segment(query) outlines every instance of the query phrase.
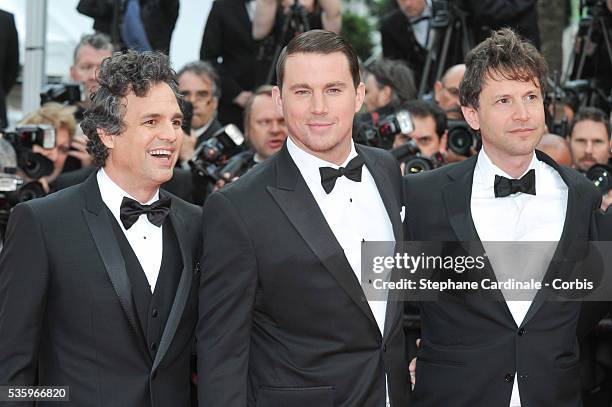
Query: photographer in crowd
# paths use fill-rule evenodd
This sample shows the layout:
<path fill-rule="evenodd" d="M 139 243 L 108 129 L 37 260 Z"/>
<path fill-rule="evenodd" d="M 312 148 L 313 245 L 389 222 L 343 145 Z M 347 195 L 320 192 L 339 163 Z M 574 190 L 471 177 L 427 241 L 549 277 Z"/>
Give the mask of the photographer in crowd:
<path fill-rule="evenodd" d="M 610 123 L 608 117 L 602 110 L 592 107 L 580 108 L 575 116 L 570 126 L 569 137 L 571 154 L 574 168 L 581 172 L 586 173 L 589 178 L 591 178 L 591 169 L 596 165 L 608 165 L 611 155 L 611 151 L 612 143 L 610 139 L 611 132 Z M 601 209 L 606 210 L 612 201 L 612 192 L 605 190 Z"/>
<path fill-rule="evenodd" d="M 184 66 L 177 74 L 179 91 L 186 101 L 192 105 L 193 111 L 191 123 L 191 134 L 186 134 L 180 156 L 180 160 L 184 161 L 190 159 L 193 155 L 195 148 L 208 139 L 222 126 L 217 119 L 217 108 L 221 94 L 220 83 L 220 79 L 212 65 L 207 62 L 201 61 L 194 61 Z"/>
<path fill-rule="evenodd" d="M 435 101 L 446 114 L 448 119 L 453 120 L 462 120 L 463 116 L 461 110 L 459 100 L 459 87 L 460 83 L 463 78 L 466 69 L 465 64 L 459 64 L 451 67 L 445 72 L 441 79 L 434 84 L 434 97 Z"/>
<path fill-rule="evenodd" d="M 425 0 L 397 0 L 398 8 L 387 15 L 381 20 L 380 28 L 383 54 L 385 58 L 401 60 L 407 63 L 414 73 L 416 82 L 420 83 L 427 54 L 429 34 L 430 20 L 433 15 L 431 5 Z"/>
<path fill-rule="evenodd" d="M 91 93 L 98 85 L 96 78 L 97 73 L 103 60 L 111 56 L 113 52 L 113 46 L 109 37 L 101 33 L 83 35 L 74 51 L 74 59 L 73 64 L 70 68 L 70 78 L 76 82 L 81 83 L 84 94 L 82 97 L 82 103 L 79 104 L 77 112 L 77 121 L 82 120 L 82 116 L 85 109 L 89 106 Z"/>
<path fill-rule="evenodd" d="M 222 187 L 228 182 L 234 181 L 258 164 L 264 161 L 281 149 L 288 135 L 288 131 L 282 114 L 277 110 L 272 97 L 272 85 L 263 85 L 256 90 L 245 106 L 244 125 L 246 139 L 250 148 L 230 158 L 225 168 L 231 171 L 223 172 L 223 179 L 216 182 L 216 190 Z"/>
<path fill-rule="evenodd" d="M 412 119 L 414 129 L 410 134 L 406 135 L 401 133 L 396 135 L 393 143 L 394 148 L 398 147 L 405 143 L 407 140 L 412 139 L 420 150 L 420 154 L 425 157 L 432 157 L 437 153 L 441 153 L 446 152 L 447 122 L 444 112 L 438 107 L 419 100 L 413 100 L 403 105 L 402 108 L 408 111 Z"/>
<path fill-rule="evenodd" d="M 66 171 L 65 164 L 69 156 L 78 152 L 71 150 L 71 143 L 75 133 L 76 127 L 76 122 L 74 116 L 75 107 L 61 105 L 57 103 L 47 103 L 37 110 L 28 114 L 19 124 L 19 126 L 34 125 L 48 125 L 52 126 L 55 132 L 55 146 L 48 149 L 38 145 L 32 145 L 32 151 L 42 155 L 48 159 L 52 164 L 52 171 L 40 180 L 48 193 L 50 186 L 53 190 L 53 183 L 63 171 Z"/>
<path fill-rule="evenodd" d="M 282 48 L 294 37 L 302 32 L 314 29 L 322 29 L 336 33 L 340 32 L 342 21 L 342 6 L 340 0 L 256 0 L 252 29 L 253 38 L 258 42 L 258 83 L 271 84 L 275 82 L 274 66 Z"/>
<path fill-rule="evenodd" d="M 389 120 L 393 121 L 396 113 L 402 104 L 416 98 L 416 90 L 412 71 L 403 62 L 384 59 L 379 59 L 365 67 L 365 87 L 366 93 L 364 102 L 366 113 L 355 115 L 354 126 L 355 131 L 354 136 L 356 142 L 386 149 L 391 149 L 395 133 L 389 135 L 386 131 L 381 132 L 381 127 L 385 127 Z"/>

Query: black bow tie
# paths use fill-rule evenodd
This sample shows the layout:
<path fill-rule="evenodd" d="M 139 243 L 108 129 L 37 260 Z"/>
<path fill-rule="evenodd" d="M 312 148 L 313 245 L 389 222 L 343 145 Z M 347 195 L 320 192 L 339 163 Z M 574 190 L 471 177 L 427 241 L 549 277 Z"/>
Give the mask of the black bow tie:
<path fill-rule="evenodd" d="M 509 179 L 499 175 L 495 175 L 494 187 L 495 197 L 505 197 L 515 193 L 525 193 L 533 195 L 536 195 L 535 170 L 531 168 L 524 176 L 519 179 Z"/>
<path fill-rule="evenodd" d="M 338 178 L 344 176 L 349 179 L 356 182 L 360 182 L 361 180 L 362 168 L 364 164 L 363 158 L 359 155 L 349 161 L 346 167 L 340 167 L 336 169 L 329 167 L 321 167 L 319 168 L 321 179 L 321 183 L 324 190 L 328 194 L 332 191 Z"/>
<path fill-rule="evenodd" d="M 155 226 L 160 227 L 170 210 L 171 202 L 170 198 L 162 198 L 154 202 L 150 205 L 143 205 L 132 199 L 124 197 L 121 204 L 120 213 L 120 219 L 125 229 L 128 230 L 138 219 L 141 214 L 146 214 L 149 221 Z"/>

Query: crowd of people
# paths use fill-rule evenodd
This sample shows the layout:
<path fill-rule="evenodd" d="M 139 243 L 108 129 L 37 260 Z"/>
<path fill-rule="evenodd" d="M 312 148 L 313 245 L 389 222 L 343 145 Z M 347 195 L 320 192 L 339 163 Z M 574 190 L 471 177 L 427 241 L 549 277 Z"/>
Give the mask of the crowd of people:
<path fill-rule="evenodd" d="M 466 242 L 559 242 L 562 251 L 579 242 L 612 240 L 612 221 L 606 210 L 612 202 L 612 138 L 609 109 L 580 93 L 550 101 L 549 70 L 539 50 L 536 1 L 518 1 L 510 8 L 497 1 L 461 2 L 461 8 L 475 25 L 470 52 L 457 58 L 458 47 L 440 67 L 434 25 L 440 9 L 427 0 L 397 0 L 397 8 L 381 20 L 382 56 L 362 64 L 350 43 L 340 36 L 342 16 L 340 0 L 269 1 L 214 0 L 205 28 L 199 59 L 174 70 L 167 55 L 179 1 L 79 1 L 79 11 L 94 18 L 96 33 L 84 35 L 75 49 L 69 77 L 83 91 L 77 100 L 47 102 L 5 132 L 0 168 L 16 189 L 0 195 L 0 386 L 70 386 L 70 405 L 139 406 L 526 406 L 611 407 L 612 401 L 612 335 L 608 324 L 612 301 L 546 301 L 544 289 L 528 301 L 477 299 L 463 292 L 443 292 L 436 301 L 397 301 L 390 290 L 383 301 L 368 298 L 362 253 L 364 243 L 381 241 Z M 0 102 L 15 83 L 17 71 L 9 66 L 9 46 L 0 86 Z M 41 196 L 10 195 L 31 182 L 40 184 Z M 441 73 L 436 77 L 424 76 L 426 66 Z"/>

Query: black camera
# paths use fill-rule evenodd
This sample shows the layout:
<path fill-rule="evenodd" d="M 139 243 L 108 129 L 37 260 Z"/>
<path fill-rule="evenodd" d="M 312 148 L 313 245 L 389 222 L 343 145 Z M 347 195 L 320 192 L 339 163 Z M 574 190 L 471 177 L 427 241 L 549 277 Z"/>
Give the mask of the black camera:
<path fill-rule="evenodd" d="M 42 90 L 40 94 L 41 105 L 50 102 L 54 102 L 62 104 L 76 105 L 83 101 L 84 92 L 82 92 L 81 85 L 77 83 L 61 83 L 59 84 L 50 84 L 45 86 Z"/>
<path fill-rule="evenodd" d="M 223 178 L 221 170 L 228 162 L 229 158 L 240 152 L 245 139 L 238 127 L 232 124 L 223 127 L 216 132 L 207 140 L 198 146 L 194 152 L 194 156 L 188 163 L 195 176 L 201 179 L 206 179 L 215 182 Z"/>
<path fill-rule="evenodd" d="M 599 190 L 602 194 L 606 194 L 610 190 L 612 186 L 612 167 L 604 164 L 595 164 L 586 171 L 586 176 Z"/>
<path fill-rule="evenodd" d="M 21 126 L 16 128 L 15 131 L 3 131 L 3 138 L 11 144 L 17 153 L 17 163 L 27 176 L 33 179 L 37 179 L 51 174 L 54 170 L 54 166 L 53 162 L 43 155 L 32 151 L 33 146 L 37 145 L 45 149 L 51 149 L 55 147 L 56 143 L 56 135 L 55 130 L 52 126 L 46 125 L 35 125 L 31 126 Z"/>
<path fill-rule="evenodd" d="M 424 171 L 428 171 L 439 167 L 444 164 L 444 157 L 438 152 L 431 157 L 422 156 L 420 150 L 414 140 L 409 140 L 400 146 L 390 150 L 390 153 L 397 159 L 400 164 L 404 164 L 404 169 L 403 174 L 406 175 L 415 174 Z"/>
<path fill-rule="evenodd" d="M 377 121 L 371 114 L 371 120 L 363 120 L 356 125 L 356 130 L 354 133 L 354 141 L 357 143 L 387 149 L 392 147 L 394 139 L 397 134 L 409 134 L 413 132 L 415 127 L 410 113 L 406 110 L 400 110 Z"/>
<path fill-rule="evenodd" d="M 454 152 L 455 154 L 468 157 L 472 155 L 472 150 L 479 150 L 479 140 L 475 133 L 465 121 L 461 120 L 449 120 L 447 125 L 448 131 L 447 148 Z"/>

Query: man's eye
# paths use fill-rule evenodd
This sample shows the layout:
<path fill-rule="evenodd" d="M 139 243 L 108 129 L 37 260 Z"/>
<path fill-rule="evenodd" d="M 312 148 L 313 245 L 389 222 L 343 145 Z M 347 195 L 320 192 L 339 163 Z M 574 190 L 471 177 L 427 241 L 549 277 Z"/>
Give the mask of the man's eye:
<path fill-rule="evenodd" d="M 336 88 L 330 88 L 329 90 L 328 88 L 328 93 L 340 93 L 341 91 L 340 89 Z"/>
<path fill-rule="evenodd" d="M 307 90 L 296 90 L 295 93 L 297 95 L 308 95 L 309 93 L 309 91 Z"/>
<path fill-rule="evenodd" d="M 175 127 L 180 127 L 182 126 L 182 122 L 184 122 L 180 119 L 175 119 L 177 120 L 173 120 L 172 122 Z"/>
<path fill-rule="evenodd" d="M 151 126 L 156 124 L 156 120 L 155 119 L 151 119 L 146 121 L 142 124 L 146 125 Z"/>
<path fill-rule="evenodd" d="M 506 98 L 502 98 L 498 99 L 496 103 L 501 104 L 506 104 L 510 103 L 510 99 Z"/>
<path fill-rule="evenodd" d="M 530 101 L 534 101 L 538 99 L 538 96 L 535 94 L 531 94 L 527 96 L 527 99 Z"/>

